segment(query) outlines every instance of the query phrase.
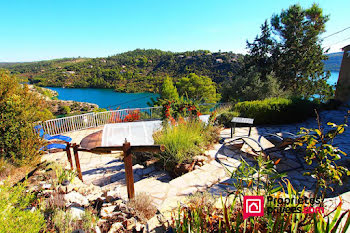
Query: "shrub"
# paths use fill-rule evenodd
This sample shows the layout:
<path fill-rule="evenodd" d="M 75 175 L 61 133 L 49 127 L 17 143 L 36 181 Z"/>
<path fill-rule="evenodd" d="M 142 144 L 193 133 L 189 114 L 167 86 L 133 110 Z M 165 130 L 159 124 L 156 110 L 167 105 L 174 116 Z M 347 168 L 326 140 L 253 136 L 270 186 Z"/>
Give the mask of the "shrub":
<path fill-rule="evenodd" d="M 291 123 L 301 121 L 306 119 L 309 117 L 314 115 L 314 110 L 317 106 L 314 102 L 307 100 L 296 98 L 292 99 L 280 98 L 268 98 L 270 99 L 251 101 L 247 101 L 238 103 L 234 106 L 233 110 L 239 112 L 239 115 L 243 117 L 253 118 L 255 119 L 254 123 L 259 124 L 274 124 Z"/>
<path fill-rule="evenodd" d="M 53 215 L 52 221 L 53 221 L 54 226 L 58 231 L 59 232 L 73 232 L 79 230 L 83 232 L 94 232 L 92 229 L 97 225 L 98 217 L 89 210 L 85 210 L 83 215 L 81 216 L 81 220 L 78 219 L 73 217 L 71 212 L 69 211 L 65 211 L 61 209 L 56 209 Z"/>
<path fill-rule="evenodd" d="M 171 170 L 176 164 L 180 164 L 184 162 L 191 162 L 193 157 L 202 153 L 204 149 L 216 140 L 217 140 L 217 128 L 209 125 L 207 126 L 202 122 L 198 120 L 192 119 L 184 121 L 181 117 L 178 122 L 174 122 L 171 124 L 166 124 L 161 131 L 155 132 L 154 137 L 155 143 L 165 145 L 166 150 L 160 154 L 161 161 L 163 162 L 164 167 Z"/>
<path fill-rule="evenodd" d="M 64 115 L 69 114 L 71 112 L 71 108 L 68 106 L 63 105 L 65 106 L 60 106 L 58 112 L 60 113 L 58 114 Z"/>
<path fill-rule="evenodd" d="M 175 232 L 245 232 L 249 233 L 254 232 L 346 232 L 350 222 L 350 215 L 349 210 L 341 214 L 342 204 L 339 204 L 334 210 L 327 213 L 307 214 L 302 211 L 292 211 L 292 209 L 302 209 L 309 206 L 313 206 L 305 199 L 305 190 L 298 192 L 287 179 L 282 179 L 283 183 L 278 180 L 284 175 L 278 173 L 274 166 L 279 163 L 269 159 L 266 161 L 261 157 L 257 157 L 257 166 L 252 166 L 243 160 L 241 161 L 241 165 L 231 172 L 233 192 L 229 192 L 225 200 L 221 199 L 222 208 L 215 208 L 207 198 L 190 197 L 186 204 L 179 207 L 176 213 L 173 213 L 170 231 Z M 260 217 L 251 217 L 245 220 L 243 218 L 243 197 L 248 195 L 263 195 L 268 200 L 268 197 L 277 198 L 288 198 L 288 202 L 282 203 L 270 201 L 264 202 L 265 215 Z M 347 219 L 345 225 L 341 226 L 342 219 Z M 295 202 L 289 200 L 305 200 Z M 334 212 L 333 216 L 328 214 Z"/>
<path fill-rule="evenodd" d="M 341 159 L 341 156 L 346 156 L 347 154 L 337 147 L 333 145 L 333 141 L 338 135 L 342 134 L 345 130 L 348 115 L 345 116 L 345 123 L 340 125 L 329 122 L 326 124 L 333 128 L 327 131 L 326 131 L 319 118 L 318 113 L 317 115 L 318 129 L 313 129 L 301 128 L 299 134 L 303 135 L 295 144 L 295 146 L 301 146 L 306 145 L 306 154 L 304 158 L 308 165 L 315 163 L 314 169 L 303 174 L 306 175 L 315 177 L 317 181 L 314 193 L 316 196 L 320 190 L 323 199 L 328 188 L 333 190 L 332 184 L 338 185 L 342 185 L 342 179 L 343 175 L 350 176 L 350 171 L 345 167 L 337 165 L 337 160 Z"/>
<path fill-rule="evenodd" d="M 137 193 L 134 198 L 130 200 L 127 204 L 128 207 L 133 209 L 136 213 L 136 215 L 141 221 L 146 222 L 150 219 L 156 214 L 157 210 L 157 208 L 152 204 L 152 200 L 148 194 L 144 193 Z"/>
<path fill-rule="evenodd" d="M 168 232 L 244 232 L 248 233 L 259 232 L 347 232 L 349 227 L 350 211 L 341 212 L 341 204 L 329 213 L 335 212 L 333 216 L 325 213 L 310 214 L 302 213 L 294 213 L 289 209 L 296 208 L 303 208 L 304 203 L 295 203 L 291 202 L 287 204 L 270 204 L 265 201 L 265 211 L 269 208 L 278 206 L 276 210 L 271 213 L 266 213 L 261 217 L 251 217 L 245 220 L 243 218 L 242 202 L 238 202 L 235 197 L 231 203 L 227 197 L 226 201 L 222 200 L 222 208 L 209 208 L 205 202 L 189 202 L 185 205 L 179 206 L 177 212 L 172 214 L 172 218 Z M 274 198 L 281 198 L 281 197 L 298 200 L 304 198 L 304 192 L 299 193 L 293 188 L 288 180 L 286 182 L 287 188 L 281 192 L 270 195 Z M 340 224 L 342 220 L 346 220 L 344 225 Z M 282 208 L 289 211 L 281 211 Z"/>
<path fill-rule="evenodd" d="M 224 112 L 220 114 L 217 118 L 217 123 L 220 125 L 224 125 L 225 128 L 226 126 L 226 128 L 231 126 L 231 121 L 233 117 L 235 117 L 239 116 L 239 113 L 234 111 L 226 111 L 228 112 Z"/>
<path fill-rule="evenodd" d="M 37 208 L 33 211 L 27 208 L 33 203 L 35 197 L 33 193 L 29 192 L 26 192 L 25 184 L 21 184 L 12 188 L 8 183 L 4 183 L 6 184 L 0 186 L 0 232 L 13 233 L 25 232 L 32 233 L 37 233 L 45 228 L 45 221 L 44 216 Z"/>
<path fill-rule="evenodd" d="M 249 71 L 245 73 L 241 76 L 237 76 L 233 79 L 225 82 L 222 89 L 222 99 L 225 101 L 242 101 L 261 100 L 267 98 L 278 97 L 282 97 L 288 94 L 280 88 L 280 85 L 277 79 L 273 73 L 268 75 L 264 78 L 261 73 L 251 68 Z"/>
<path fill-rule="evenodd" d="M 33 129 L 35 122 L 45 120 L 52 117 L 52 113 L 47 110 L 45 101 L 32 92 L 31 93 L 26 85 L 23 86 L 18 83 L 15 76 L 11 75 L 6 71 L 0 69 L 0 157 L 8 160 L 8 161 L 17 165 L 22 165 L 26 163 L 35 163 L 39 158 L 39 149 L 44 143 L 34 131 Z"/>

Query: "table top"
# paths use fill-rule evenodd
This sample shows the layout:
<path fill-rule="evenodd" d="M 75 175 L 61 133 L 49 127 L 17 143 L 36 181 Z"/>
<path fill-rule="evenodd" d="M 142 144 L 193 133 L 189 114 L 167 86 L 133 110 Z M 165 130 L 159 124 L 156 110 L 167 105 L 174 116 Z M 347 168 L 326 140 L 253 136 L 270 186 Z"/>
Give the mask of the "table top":
<path fill-rule="evenodd" d="M 93 133 L 89 135 L 82 139 L 82 142 L 81 140 L 80 145 L 82 148 L 89 149 L 96 147 L 100 147 L 101 146 L 102 138 L 102 130 L 99 131 L 94 133 Z"/>

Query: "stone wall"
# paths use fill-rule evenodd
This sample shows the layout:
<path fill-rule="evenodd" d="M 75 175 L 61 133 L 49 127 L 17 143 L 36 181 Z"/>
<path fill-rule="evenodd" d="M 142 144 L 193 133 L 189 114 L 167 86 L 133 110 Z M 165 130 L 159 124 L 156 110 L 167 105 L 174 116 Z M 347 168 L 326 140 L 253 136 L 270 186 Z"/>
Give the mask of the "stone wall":
<path fill-rule="evenodd" d="M 343 48 L 344 52 L 341 67 L 337 84 L 336 94 L 336 99 L 346 103 L 350 103 L 350 45 L 349 45 Z"/>

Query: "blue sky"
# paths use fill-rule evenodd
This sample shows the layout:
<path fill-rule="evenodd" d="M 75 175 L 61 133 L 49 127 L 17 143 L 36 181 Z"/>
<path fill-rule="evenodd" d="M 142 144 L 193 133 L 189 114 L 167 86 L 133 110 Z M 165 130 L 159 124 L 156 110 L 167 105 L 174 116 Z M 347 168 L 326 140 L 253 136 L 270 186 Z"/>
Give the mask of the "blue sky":
<path fill-rule="evenodd" d="M 101 57 L 139 48 L 154 48 L 173 51 L 181 51 L 201 49 L 229 51 L 240 53 L 245 52 L 246 40 L 252 40 L 259 32 L 259 28 L 265 19 L 270 18 L 272 14 L 279 13 L 290 5 L 298 2 L 304 7 L 309 7 L 315 1 L 265 0 L 252 0 L 248 1 L 236 0 L 118 0 L 111 1 L 99 0 L 48 0 L 44 1 L 38 0 L 0 0 L 1 5 L 0 22 L 1 33 L 0 40 L 0 62 L 40 60 L 67 57 Z M 350 0 L 320 0 L 315 2 L 321 6 L 326 14 L 330 14 L 330 20 L 327 24 L 327 35 L 350 26 L 349 16 Z M 330 52 L 339 51 L 339 47 L 350 44 L 350 29 L 324 40 L 324 46 L 333 45 Z M 339 42 L 347 38 L 348 40 Z"/>

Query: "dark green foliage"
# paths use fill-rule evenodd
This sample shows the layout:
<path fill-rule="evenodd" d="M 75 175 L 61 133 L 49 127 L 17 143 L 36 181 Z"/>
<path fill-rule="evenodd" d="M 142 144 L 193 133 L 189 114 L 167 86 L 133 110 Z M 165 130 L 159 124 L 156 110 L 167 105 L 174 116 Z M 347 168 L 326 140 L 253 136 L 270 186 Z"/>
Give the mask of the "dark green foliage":
<path fill-rule="evenodd" d="M 194 72 L 199 75 L 211 77 L 215 82 L 221 82 L 226 79 L 234 76 L 239 67 L 237 60 L 241 55 L 235 54 L 230 52 L 226 53 L 212 53 L 201 50 L 189 52 L 177 53 L 169 52 L 153 49 L 148 50 L 136 49 L 136 50 L 119 54 L 105 58 L 71 58 L 28 63 L 20 63 L 7 67 L 14 73 L 19 73 L 30 78 L 31 82 L 41 86 L 89 87 L 102 88 L 113 88 L 117 91 L 122 92 L 158 92 L 164 77 L 168 76 L 177 79 Z M 221 58 L 222 63 L 215 60 Z"/>
<path fill-rule="evenodd" d="M 250 53 L 244 59 L 245 63 L 240 73 L 245 74 L 252 66 L 260 73 L 262 81 L 269 74 L 273 72 L 278 80 L 282 91 L 288 91 L 297 96 L 308 98 L 312 97 L 316 94 L 321 96 L 322 102 L 333 95 L 326 81 L 329 77 L 329 73 L 325 73 L 323 60 L 328 59 L 322 47 L 320 35 L 325 31 L 325 24 L 328 20 L 328 16 L 323 15 L 322 9 L 314 3 L 310 8 L 304 9 L 299 5 L 293 5 L 279 14 L 275 15 L 271 18 L 271 26 L 265 21 L 261 28 L 261 35 L 257 37 L 252 43 L 246 43 Z"/>
<path fill-rule="evenodd" d="M 36 94 L 29 91 L 27 86 L 23 86 L 18 83 L 15 76 L 11 75 L 6 71 L 0 69 L 0 157 L 4 158 L 12 163 L 19 165 L 26 163 L 35 163 L 39 158 L 39 149 L 43 143 L 39 136 L 34 132 L 33 128 L 36 122 L 50 118 L 52 115 L 46 108 L 45 101 L 39 98 Z"/>
<path fill-rule="evenodd" d="M 166 77 L 164 80 L 161 90 L 160 95 L 160 99 L 167 100 L 171 100 L 175 101 L 179 100 L 179 95 L 177 89 L 174 85 L 172 80 L 170 77 Z"/>
<path fill-rule="evenodd" d="M 194 73 L 192 73 L 187 76 L 180 79 L 177 83 L 177 85 L 180 95 L 185 96 L 189 99 L 196 102 L 201 103 L 215 103 L 220 99 L 220 95 L 216 91 L 216 84 L 208 77 L 203 76 L 199 76 Z"/>
<path fill-rule="evenodd" d="M 308 165 L 315 164 L 314 168 L 310 171 L 304 173 L 304 175 L 315 177 L 317 181 L 313 196 L 317 196 L 320 191 L 322 195 L 322 201 L 324 198 L 328 188 L 333 191 L 332 184 L 339 185 L 343 185 L 342 178 L 344 176 L 349 176 L 350 174 L 349 170 L 345 167 L 337 165 L 337 161 L 343 156 L 348 155 L 338 147 L 333 145 L 333 139 L 344 132 L 347 125 L 349 114 L 345 116 L 345 120 L 343 124 L 338 125 L 334 123 L 328 122 L 327 125 L 333 127 L 329 130 L 326 130 L 324 126 L 321 122 L 317 113 L 318 128 L 316 129 L 301 128 L 299 133 L 304 136 L 294 144 L 297 146 L 301 146 L 306 145 L 306 154 L 304 158 Z"/>
<path fill-rule="evenodd" d="M 281 90 L 280 85 L 276 77 L 272 74 L 264 74 L 257 71 L 253 69 L 248 69 L 250 70 L 243 75 L 237 76 L 233 79 L 224 83 L 222 89 L 222 97 L 223 101 L 227 101 L 234 102 L 239 101 L 260 100 L 273 97 L 282 97 L 288 94 L 286 92 Z"/>
<path fill-rule="evenodd" d="M 231 127 L 231 121 L 233 117 L 235 117 L 239 116 L 239 113 L 237 112 L 231 111 L 227 111 L 229 112 L 224 112 L 219 115 L 216 120 L 219 125 L 222 125 L 227 128 L 227 127 Z"/>
<path fill-rule="evenodd" d="M 247 101 L 238 103 L 234 106 L 233 110 L 240 113 L 238 114 L 243 117 L 253 118 L 255 119 L 254 124 L 280 124 L 298 122 L 306 119 L 314 114 L 314 110 L 317 105 L 313 102 L 307 100 L 301 99 L 270 98 L 270 99 L 251 101 Z"/>

